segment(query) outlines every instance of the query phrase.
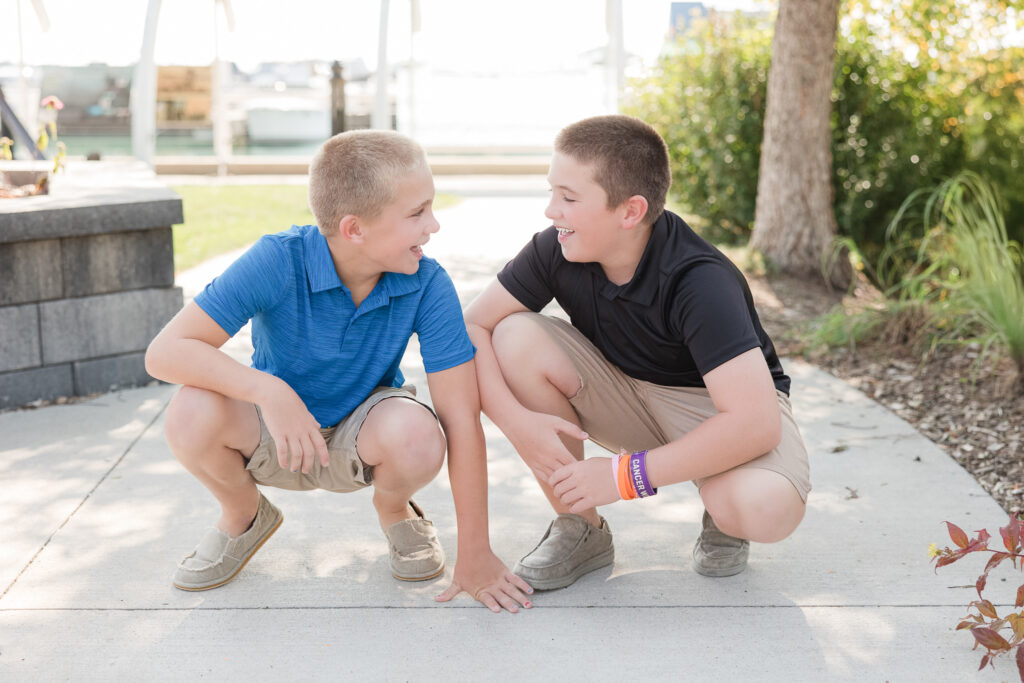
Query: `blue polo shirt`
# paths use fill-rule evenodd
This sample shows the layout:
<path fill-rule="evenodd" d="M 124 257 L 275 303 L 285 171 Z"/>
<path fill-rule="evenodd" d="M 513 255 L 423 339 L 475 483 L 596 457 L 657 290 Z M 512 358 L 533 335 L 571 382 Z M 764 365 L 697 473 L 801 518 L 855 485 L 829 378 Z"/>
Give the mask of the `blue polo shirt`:
<path fill-rule="evenodd" d="M 316 420 L 323 426 L 336 425 L 379 386 L 400 386 L 405 382 L 399 366 L 412 333 L 418 334 L 425 371 L 429 373 L 446 370 L 471 360 L 476 352 L 467 335 L 457 294 L 448 273 L 434 260 L 424 256 L 415 275 L 386 272 L 358 308 L 336 272 L 326 240 L 313 225 L 264 236 L 194 298 L 196 303 L 230 336 L 252 319 L 253 367 L 281 378 L 296 391 Z"/>

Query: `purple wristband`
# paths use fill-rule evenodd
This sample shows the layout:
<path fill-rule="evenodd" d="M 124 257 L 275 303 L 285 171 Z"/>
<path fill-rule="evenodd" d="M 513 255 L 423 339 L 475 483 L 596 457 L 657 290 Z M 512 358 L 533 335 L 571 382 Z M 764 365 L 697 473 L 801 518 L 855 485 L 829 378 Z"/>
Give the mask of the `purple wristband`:
<path fill-rule="evenodd" d="M 639 498 L 644 498 L 657 494 L 657 489 L 652 487 L 649 481 L 646 470 L 646 458 L 647 450 L 632 453 L 630 456 L 629 471 L 631 480 Z"/>

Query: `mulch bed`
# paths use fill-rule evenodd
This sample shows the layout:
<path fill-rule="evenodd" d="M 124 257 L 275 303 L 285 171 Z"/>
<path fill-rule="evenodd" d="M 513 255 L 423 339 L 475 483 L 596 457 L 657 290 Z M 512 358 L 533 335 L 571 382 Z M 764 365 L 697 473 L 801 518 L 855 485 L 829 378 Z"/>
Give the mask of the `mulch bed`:
<path fill-rule="evenodd" d="M 875 295 L 859 290 L 845 297 L 822 286 L 783 276 L 759 276 L 747 274 L 763 324 L 784 357 L 799 357 L 841 378 L 904 419 L 962 465 L 1008 513 L 1024 513 L 1024 394 L 1014 388 L 1015 368 L 1009 360 L 983 356 L 977 345 L 943 346 L 926 353 L 907 344 L 893 344 L 891 340 L 862 343 L 854 349 L 812 350 L 800 339 L 809 322 L 838 304 L 856 305 L 856 299 Z"/>

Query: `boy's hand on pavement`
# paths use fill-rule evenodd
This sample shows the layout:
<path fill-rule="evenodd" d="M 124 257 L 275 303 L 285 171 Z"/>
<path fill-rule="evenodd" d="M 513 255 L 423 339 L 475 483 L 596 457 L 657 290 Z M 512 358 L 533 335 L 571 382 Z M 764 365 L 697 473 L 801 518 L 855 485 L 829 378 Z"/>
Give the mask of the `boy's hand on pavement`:
<path fill-rule="evenodd" d="M 456 563 L 452 582 L 446 590 L 434 598 L 438 602 L 448 602 L 464 590 L 495 613 L 500 613 L 503 608 L 513 613 L 517 613 L 520 605 L 530 609 L 532 605 L 527 595 L 532 594 L 533 590 L 526 581 L 512 573 L 501 560 L 490 551 L 469 559 L 461 559 Z"/>
<path fill-rule="evenodd" d="M 326 444 L 319 430 L 320 426 L 299 397 L 292 389 L 282 382 L 284 389 L 273 393 L 273 398 L 261 404 L 262 415 L 268 431 L 276 446 L 278 461 L 281 467 L 294 472 L 299 471 L 308 475 L 317 457 L 323 467 L 329 466 L 329 456 Z"/>
<path fill-rule="evenodd" d="M 538 412 L 528 411 L 525 419 L 521 420 L 508 436 L 514 447 L 530 468 L 541 478 L 546 480 L 560 467 L 577 461 L 561 440 L 559 434 L 581 440 L 589 438 L 587 433 L 575 424 L 556 416 Z"/>
<path fill-rule="evenodd" d="M 611 457 L 593 457 L 561 467 L 547 481 L 564 505 L 569 506 L 570 512 L 577 514 L 588 509 L 621 500 L 613 473 Z"/>

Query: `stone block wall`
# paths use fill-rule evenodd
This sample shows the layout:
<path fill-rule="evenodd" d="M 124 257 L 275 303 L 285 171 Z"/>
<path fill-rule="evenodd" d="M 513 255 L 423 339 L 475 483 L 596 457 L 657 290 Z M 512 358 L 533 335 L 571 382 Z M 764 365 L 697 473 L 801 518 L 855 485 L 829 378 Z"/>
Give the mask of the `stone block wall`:
<path fill-rule="evenodd" d="M 173 191 L 163 186 L 143 166 L 103 162 L 69 168 L 69 174 L 58 179 L 47 196 L 0 200 L 0 409 L 15 407 L 41 399 L 90 394 L 150 382 L 143 363 L 145 348 L 158 331 L 182 306 L 182 291 L 175 287 L 171 225 L 183 222 L 181 200 Z"/>

